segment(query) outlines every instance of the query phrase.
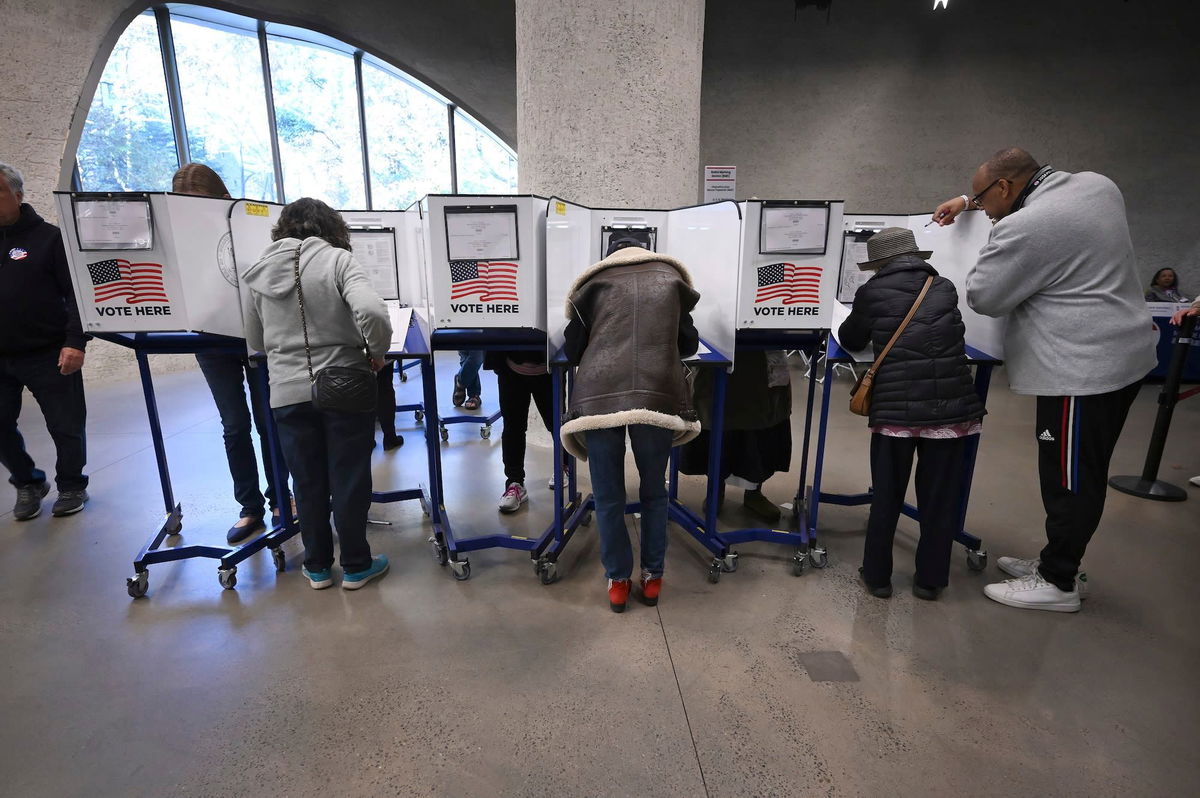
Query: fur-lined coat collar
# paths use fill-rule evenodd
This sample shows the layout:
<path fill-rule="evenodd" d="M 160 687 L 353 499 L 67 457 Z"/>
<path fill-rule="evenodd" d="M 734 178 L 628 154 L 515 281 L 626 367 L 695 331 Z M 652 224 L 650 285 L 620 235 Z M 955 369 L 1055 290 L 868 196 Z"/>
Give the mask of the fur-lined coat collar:
<path fill-rule="evenodd" d="M 570 319 L 574 318 L 573 309 L 570 299 L 585 283 L 601 272 L 612 267 L 636 265 L 653 262 L 662 262 L 676 270 L 689 288 L 694 288 L 690 274 L 680 261 L 668 255 L 650 251 L 640 247 L 625 247 L 615 252 L 604 259 L 592 265 L 577 277 L 570 287 L 566 309 L 566 317 Z"/>

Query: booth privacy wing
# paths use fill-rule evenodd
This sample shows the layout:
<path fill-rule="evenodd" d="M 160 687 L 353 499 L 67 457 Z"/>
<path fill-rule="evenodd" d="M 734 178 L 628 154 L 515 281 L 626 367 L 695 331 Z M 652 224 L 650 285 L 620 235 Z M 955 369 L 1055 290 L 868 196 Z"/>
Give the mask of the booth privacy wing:
<path fill-rule="evenodd" d="M 226 219 L 231 200 L 158 193 L 91 193 L 55 192 L 77 302 L 85 333 L 195 331 L 240 337 L 242 327 Z"/>
<path fill-rule="evenodd" d="M 593 239 L 598 240 L 598 230 L 593 229 L 592 210 L 553 196 L 548 202 L 545 223 L 546 253 L 546 300 L 548 361 L 564 344 L 564 335 L 567 322 L 565 310 L 570 288 L 579 275 L 600 258 L 594 258 Z"/>
<path fill-rule="evenodd" d="M 742 244 L 742 214 L 737 204 L 730 200 L 672 210 L 667 215 L 666 252 L 682 262 L 691 275 L 700 298 L 693 314 L 693 320 L 701 336 L 709 346 L 730 361 L 733 369 L 738 305 L 738 268 Z"/>

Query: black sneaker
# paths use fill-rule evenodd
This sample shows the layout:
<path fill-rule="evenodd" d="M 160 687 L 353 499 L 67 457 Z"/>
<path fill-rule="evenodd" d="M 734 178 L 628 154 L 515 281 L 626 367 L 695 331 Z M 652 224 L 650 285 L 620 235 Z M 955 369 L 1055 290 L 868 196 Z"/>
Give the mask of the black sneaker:
<path fill-rule="evenodd" d="M 28 520 L 38 517 L 42 511 L 41 501 L 49 491 L 49 484 L 45 481 L 36 484 L 17 487 L 18 497 L 13 509 L 15 519 L 19 521 Z"/>
<path fill-rule="evenodd" d="M 914 582 L 912 588 L 912 592 L 914 596 L 920 599 L 928 601 L 935 601 L 939 598 L 942 588 L 925 586 L 918 583 Z"/>
<path fill-rule="evenodd" d="M 59 517 L 70 515 L 78 512 L 83 509 L 84 505 L 89 499 L 89 495 L 85 489 L 59 491 L 58 497 L 52 507 L 52 516 Z"/>
<path fill-rule="evenodd" d="M 875 597 L 885 599 L 891 597 L 893 592 L 892 586 L 890 582 L 885 585 L 872 585 L 865 579 L 865 569 L 860 566 L 859 572 L 863 582 L 870 594 Z"/>

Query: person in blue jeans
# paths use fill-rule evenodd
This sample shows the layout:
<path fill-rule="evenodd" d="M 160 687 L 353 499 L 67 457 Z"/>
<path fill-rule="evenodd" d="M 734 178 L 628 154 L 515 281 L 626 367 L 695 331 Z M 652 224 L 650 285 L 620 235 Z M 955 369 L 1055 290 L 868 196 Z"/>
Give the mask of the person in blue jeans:
<path fill-rule="evenodd" d="M 339 214 L 320 200 L 304 198 L 285 206 L 272 233 L 273 242 L 258 261 L 244 272 L 241 283 L 248 289 L 244 307 L 245 335 L 250 346 L 267 353 L 271 382 L 271 404 L 285 455 L 293 477 L 305 555 L 303 573 L 314 590 L 331 587 L 334 553 L 330 511 L 338 532 L 343 589 L 354 590 L 385 574 L 389 566 L 386 555 L 373 555 L 366 536 L 367 514 L 371 499 L 371 453 L 374 443 L 375 413 L 319 409 L 312 402 L 313 375 L 328 367 L 362 368 L 368 374 L 382 369 L 392 333 L 387 310 L 363 269 L 350 252 L 349 230 Z"/>
<path fill-rule="evenodd" d="M 480 350 L 459 350 L 460 370 L 455 374 L 454 390 L 452 396 L 452 402 L 455 407 L 462 407 L 468 410 L 478 410 L 481 406 L 481 384 L 479 373 L 484 361 L 484 352 Z"/>
<path fill-rule="evenodd" d="M 650 251 L 647 234 L 634 232 L 613 236 L 605 258 L 578 277 L 569 292 L 565 349 L 568 359 L 578 366 L 565 423 L 559 433 L 566 450 L 589 464 L 610 607 L 616 613 L 625 611 L 633 572 L 632 548 L 625 524 L 625 437 L 629 437 L 640 479 L 641 525 L 641 594 L 644 604 L 656 606 L 661 592 L 667 545 L 667 493 L 664 482 L 671 448 L 695 437 L 700 430 L 681 358 L 695 353 L 699 339 L 690 314 L 699 299 L 686 268 L 676 259 Z"/>
<path fill-rule="evenodd" d="M 288 479 L 286 465 L 281 464 L 280 473 L 276 475 L 267 437 L 265 412 L 269 399 L 268 393 L 254 368 L 266 368 L 265 363 L 253 367 L 245 355 L 233 353 L 206 353 L 195 356 L 214 400 L 221 422 L 228 465 L 234 488 L 234 496 L 240 507 L 239 519 L 226 533 L 227 543 L 236 544 L 265 529 L 265 512 L 268 501 L 273 515 L 278 519 L 280 502 L 274 489 L 277 484 L 286 487 Z M 172 192 L 188 195 L 227 198 L 230 194 L 221 177 L 207 165 L 192 162 L 181 167 L 172 177 Z M 252 421 L 259 438 L 259 447 L 267 480 L 265 498 L 261 487 L 258 463 L 252 440 Z M 249 387 L 250 403 L 248 408 L 245 389 Z"/>

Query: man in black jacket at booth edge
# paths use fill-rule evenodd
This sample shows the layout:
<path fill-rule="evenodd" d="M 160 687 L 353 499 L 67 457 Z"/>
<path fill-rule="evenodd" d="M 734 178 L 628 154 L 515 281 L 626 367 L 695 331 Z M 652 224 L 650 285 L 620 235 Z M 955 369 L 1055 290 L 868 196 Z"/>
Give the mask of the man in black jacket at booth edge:
<path fill-rule="evenodd" d="M 0 314 L 0 460 L 10 473 L 10 481 L 18 490 L 13 516 L 18 520 L 34 519 L 42 512 L 42 500 L 50 490 L 45 475 L 27 453 L 17 424 L 21 409 L 23 388 L 28 388 L 41 409 L 57 452 L 56 481 L 59 494 L 51 512 L 58 517 L 79 512 L 87 500 L 85 420 L 86 414 L 82 373 L 85 342 L 59 228 L 44 221 L 23 199 L 23 179 L 19 171 L 0 162 L 0 297 L 4 297 Z"/>

